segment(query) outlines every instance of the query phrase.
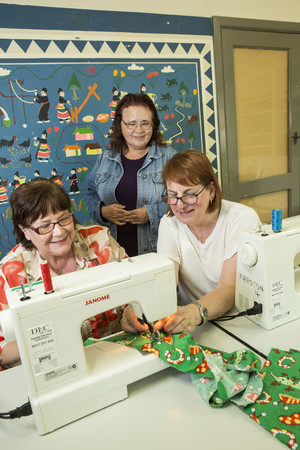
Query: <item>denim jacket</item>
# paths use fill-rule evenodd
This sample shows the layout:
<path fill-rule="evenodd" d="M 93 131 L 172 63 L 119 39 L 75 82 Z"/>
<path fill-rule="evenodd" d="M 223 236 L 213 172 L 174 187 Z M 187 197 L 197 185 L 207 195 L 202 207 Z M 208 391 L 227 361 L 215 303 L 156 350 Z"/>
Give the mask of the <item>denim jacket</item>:
<path fill-rule="evenodd" d="M 167 205 L 163 201 L 161 197 L 164 188 L 162 177 L 162 171 L 165 164 L 176 152 L 172 147 L 160 147 L 155 144 L 152 144 L 142 167 L 138 172 L 137 177 L 137 203 L 136 208 L 144 206 L 147 210 L 150 221 L 144 225 L 138 225 L 138 254 L 156 252 L 157 244 L 158 227 L 161 217 L 165 214 Z M 91 218 L 96 222 L 109 228 L 113 238 L 117 240 L 117 225 L 103 219 L 100 214 L 100 204 L 109 205 L 114 203 L 118 203 L 115 194 L 116 188 L 123 175 L 124 170 L 121 161 L 121 155 L 117 152 L 113 150 L 106 150 L 98 157 L 94 167 L 89 175 L 87 183 L 88 190 L 86 199 L 88 212 Z"/>

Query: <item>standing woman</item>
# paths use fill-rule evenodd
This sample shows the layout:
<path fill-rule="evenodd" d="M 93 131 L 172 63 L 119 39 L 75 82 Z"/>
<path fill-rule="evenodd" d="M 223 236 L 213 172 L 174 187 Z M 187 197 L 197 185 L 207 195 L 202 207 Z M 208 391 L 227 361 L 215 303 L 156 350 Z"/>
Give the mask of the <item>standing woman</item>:
<path fill-rule="evenodd" d="M 158 253 L 163 255 L 173 260 L 178 284 L 179 305 L 176 313 L 157 322 L 155 328 L 162 329 L 167 333 L 191 332 L 195 326 L 204 324 L 208 319 L 215 319 L 221 316 L 233 307 L 235 296 L 236 268 L 238 245 L 238 236 L 241 231 L 257 228 L 260 224 L 259 217 L 253 209 L 241 204 L 222 199 L 221 190 L 212 166 L 206 156 L 198 150 L 188 150 L 177 154 L 168 161 L 164 168 L 163 175 L 166 190 L 162 197 L 169 206 L 167 212 L 160 222 L 158 242 Z M 127 306 L 123 315 L 122 326 L 125 331 L 145 331 L 146 327 L 138 322 L 130 306 Z"/>
<path fill-rule="evenodd" d="M 165 145 L 159 129 L 160 121 L 154 103 L 146 94 L 128 94 L 120 100 L 117 106 L 113 125 L 111 141 L 108 149 L 98 157 L 97 161 L 88 179 L 87 208 L 92 219 L 98 223 L 108 227 L 112 235 L 126 251 L 129 256 L 151 252 L 155 252 L 157 247 L 157 237 L 159 221 L 166 211 L 166 206 L 161 197 L 163 190 L 162 172 L 165 163 L 177 152 L 172 148 Z"/>

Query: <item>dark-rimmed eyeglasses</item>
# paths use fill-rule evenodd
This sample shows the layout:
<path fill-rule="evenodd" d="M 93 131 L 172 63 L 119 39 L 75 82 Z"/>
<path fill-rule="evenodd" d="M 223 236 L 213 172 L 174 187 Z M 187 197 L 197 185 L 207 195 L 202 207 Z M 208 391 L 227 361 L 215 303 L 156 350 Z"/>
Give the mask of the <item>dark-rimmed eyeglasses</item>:
<path fill-rule="evenodd" d="M 202 193 L 207 186 L 205 185 L 200 191 L 199 193 L 195 194 L 186 194 L 180 197 L 168 195 L 167 193 L 163 193 L 162 196 L 163 201 L 169 205 L 176 205 L 179 199 L 182 203 L 187 205 L 191 205 L 196 204 L 198 200 L 198 196 Z"/>
<path fill-rule="evenodd" d="M 40 235 L 44 235 L 52 232 L 57 224 L 58 224 L 62 227 L 68 226 L 73 220 L 73 213 L 71 213 L 67 215 L 58 220 L 59 221 L 47 223 L 36 228 L 32 227 L 28 227 L 34 231 L 38 234 Z"/>
<path fill-rule="evenodd" d="M 152 123 L 146 120 L 144 120 L 140 122 L 135 121 L 127 122 L 127 123 L 122 119 L 121 119 L 124 124 L 129 130 L 133 131 L 139 126 L 144 130 L 146 131 L 150 129 L 152 127 Z"/>

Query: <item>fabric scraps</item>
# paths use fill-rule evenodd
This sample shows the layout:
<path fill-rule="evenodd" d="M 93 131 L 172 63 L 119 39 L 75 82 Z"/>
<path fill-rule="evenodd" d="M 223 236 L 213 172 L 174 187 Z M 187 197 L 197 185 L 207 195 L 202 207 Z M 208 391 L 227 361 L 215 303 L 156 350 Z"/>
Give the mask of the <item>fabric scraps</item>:
<path fill-rule="evenodd" d="M 259 372 L 261 361 L 251 350 L 244 349 L 231 353 L 227 353 L 207 347 L 199 345 L 189 333 L 169 335 L 160 332 L 159 338 L 155 342 L 151 341 L 149 333 L 133 334 L 121 334 L 110 337 L 106 340 L 138 349 L 140 351 L 153 353 L 166 363 L 179 371 L 190 373 L 193 383 L 203 399 L 213 407 L 219 408 L 227 406 L 231 401 L 239 406 L 245 406 L 254 403 L 262 393 L 263 385 Z M 85 345 L 93 343 L 90 339 Z"/>
<path fill-rule="evenodd" d="M 300 443 L 300 351 L 293 349 L 287 351 L 283 351 L 276 348 L 272 348 L 265 363 L 262 371 L 260 375 L 263 381 L 263 392 L 253 405 L 249 405 L 243 409 L 254 420 L 268 431 L 276 438 L 291 449 L 296 450 Z"/>

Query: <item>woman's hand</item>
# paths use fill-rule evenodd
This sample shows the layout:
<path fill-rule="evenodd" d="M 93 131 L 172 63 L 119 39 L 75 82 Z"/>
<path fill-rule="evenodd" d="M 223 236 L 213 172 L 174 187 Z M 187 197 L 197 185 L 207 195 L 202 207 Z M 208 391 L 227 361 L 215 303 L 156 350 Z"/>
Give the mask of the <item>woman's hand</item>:
<path fill-rule="evenodd" d="M 145 324 L 141 324 L 133 311 L 132 307 L 129 305 L 127 305 L 124 310 L 122 320 L 121 318 L 121 323 L 122 329 L 126 332 L 147 332 L 149 327 Z"/>
<path fill-rule="evenodd" d="M 185 306 L 179 306 L 176 313 L 159 320 L 155 323 L 154 330 L 157 331 L 163 330 L 165 332 L 169 334 L 174 334 L 178 333 L 187 332 L 191 333 L 196 325 L 198 325 L 201 320 L 199 314 L 198 308 L 194 304 L 190 304 Z M 147 332 L 149 327 L 145 324 L 141 324 L 134 313 L 130 305 L 128 305 L 124 310 L 123 316 L 121 320 L 122 329 L 126 332 Z"/>
<path fill-rule="evenodd" d="M 156 323 L 154 327 L 155 331 L 162 330 L 170 334 L 174 334 L 183 332 L 187 332 L 191 333 L 197 324 L 198 325 L 201 321 L 197 307 L 192 304 L 184 306 L 178 306 L 176 313 L 166 317 L 160 320 Z"/>
<path fill-rule="evenodd" d="M 124 205 L 116 204 L 110 204 L 112 205 L 105 206 L 101 206 L 101 208 L 100 213 L 103 218 L 117 225 L 117 226 L 121 226 L 126 224 L 125 215 L 126 214 L 125 207 Z"/>
<path fill-rule="evenodd" d="M 135 225 L 141 225 L 145 224 L 149 222 L 149 216 L 146 208 L 144 207 L 140 207 L 140 208 L 129 211 L 125 211 L 125 219 L 126 221 Z"/>
<path fill-rule="evenodd" d="M 21 364 L 21 360 L 16 340 L 11 342 L 9 342 L 4 346 L 0 355 L 0 359 L 2 364 L 4 368 L 9 368 L 14 367 Z"/>

